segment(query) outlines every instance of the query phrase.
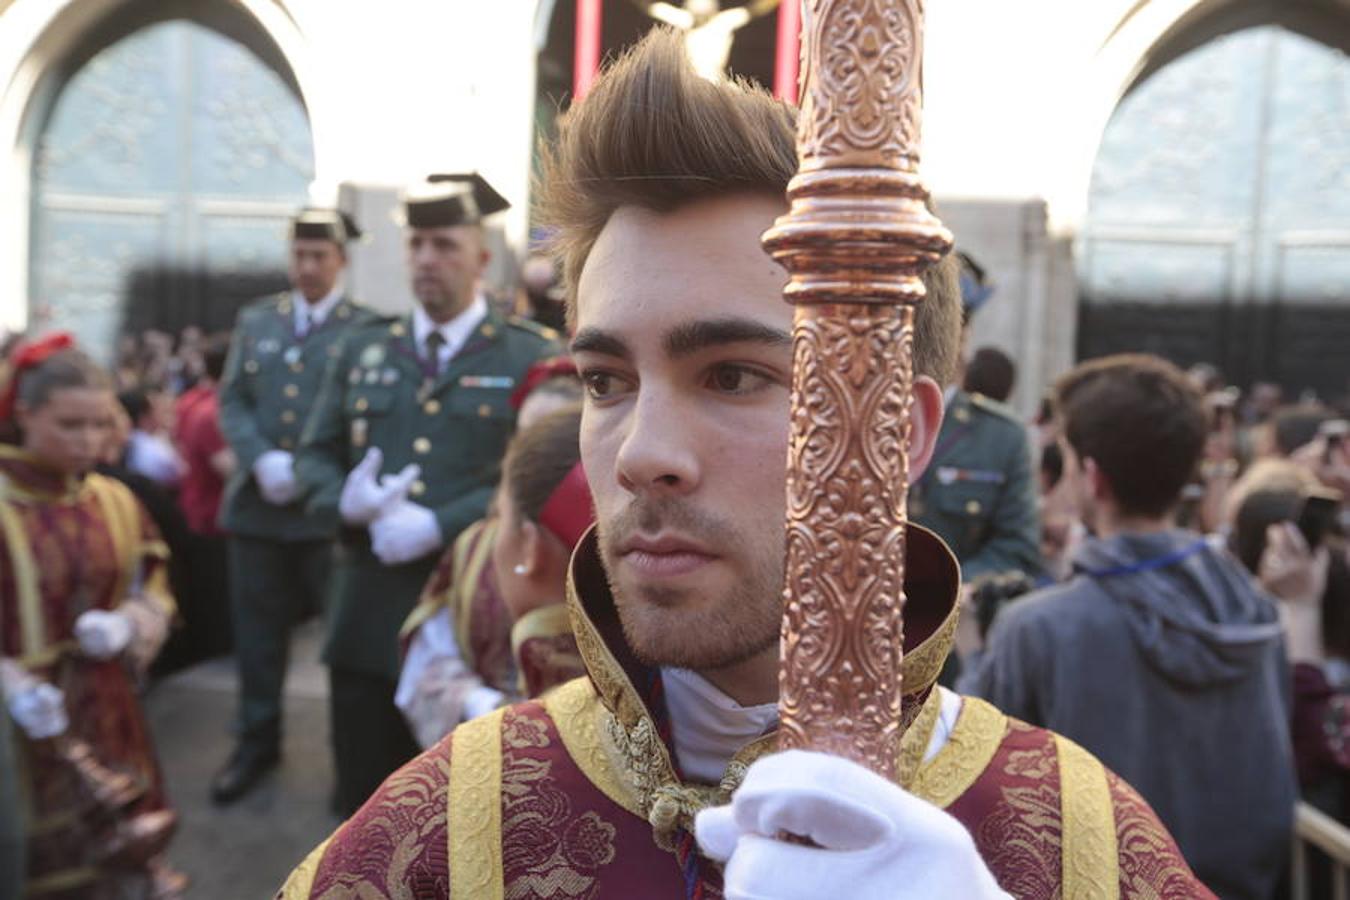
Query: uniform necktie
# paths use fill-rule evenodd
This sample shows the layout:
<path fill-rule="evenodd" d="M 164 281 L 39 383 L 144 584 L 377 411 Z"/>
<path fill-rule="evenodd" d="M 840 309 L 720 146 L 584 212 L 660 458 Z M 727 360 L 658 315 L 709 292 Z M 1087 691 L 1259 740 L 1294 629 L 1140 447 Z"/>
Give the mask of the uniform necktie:
<path fill-rule="evenodd" d="M 433 379 L 440 374 L 441 358 L 440 349 L 447 344 L 443 334 L 438 330 L 432 330 L 425 339 L 427 369 Z"/>

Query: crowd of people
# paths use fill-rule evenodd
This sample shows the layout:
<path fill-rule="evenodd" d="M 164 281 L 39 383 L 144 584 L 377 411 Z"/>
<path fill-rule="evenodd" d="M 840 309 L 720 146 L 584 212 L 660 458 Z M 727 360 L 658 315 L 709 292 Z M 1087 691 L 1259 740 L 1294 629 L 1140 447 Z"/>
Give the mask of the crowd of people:
<path fill-rule="evenodd" d="M 6 348 L 0 387 L 0 678 L 9 715 L 0 717 L 0 889 L 54 897 L 178 897 L 187 884 L 164 860 L 175 822 L 137 694 L 147 677 L 232 650 L 241 680 L 234 740 L 210 789 L 216 804 L 235 803 L 282 761 L 282 684 L 295 623 L 323 615 L 338 828 L 286 881 L 281 897 L 544 896 L 564 883 L 568 896 L 925 897 L 1277 897 L 1283 886 L 1298 799 L 1350 823 L 1350 555 L 1346 541 L 1350 411 L 1306 397 L 1288 405 L 1276 384 L 1230 388 L 1218 372 L 1136 353 L 1086 361 L 1061 376 L 1030 423 L 1013 412 L 1016 361 L 994 348 L 969 349 L 970 323 L 997 291 L 975 258 L 958 251 L 927 274 L 916 326 L 902 745 L 897 784 L 826 753 L 771 753 L 776 726 L 792 310 L 780 301 L 785 275 L 758 248 L 796 168 L 793 110 L 747 85 L 697 79 L 674 38 L 657 31 L 611 68 L 566 116 L 544 161 L 540 203 L 560 265 L 535 257 L 513 310 L 484 296 L 485 223 L 508 203 L 478 174 L 433 175 L 405 194 L 407 266 L 417 305 L 405 316 L 378 316 L 345 291 L 343 273 L 359 224 L 338 209 L 305 208 L 290 226 L 290 289 L 246 307 L 229 335 L 147 333 L 122 341 L 107 372 L 64 335 L 24 336 Z"/>

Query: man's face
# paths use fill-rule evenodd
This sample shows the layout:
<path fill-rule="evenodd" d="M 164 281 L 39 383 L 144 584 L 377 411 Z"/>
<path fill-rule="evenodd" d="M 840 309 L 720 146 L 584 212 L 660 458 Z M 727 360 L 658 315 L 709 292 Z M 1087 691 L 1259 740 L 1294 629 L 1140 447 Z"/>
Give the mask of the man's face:
<path fill-rule="evenodd" d="M 759 236 L 784 209 L 781 200 L 743 194 L 699 202 L 665 215 L 628 207 L 614 213 L 587 259 L 579 284 L 574 354 L 587 389 L 579 442 L 595 502 L 602 556 L 629 645 L 647 663 L 711 670 L 743 662 L 775 646 L 780 629 L 789 390 L 792 366 L 790 308 L 780 297 L 787 275 L 760 249 Z"/>
<path fill-rule="evenodd" d="M 410 228 L 407 233 L 408 263 L 413 279 L 414 294 L 429 316 L 437 322 L 447 322 L 469 305 L 490 257 L 478 226 L 454 226 L 435 228 Z"/>
<path fill-rule="evenodd" d="M 292 241 L 289 262 L 289 276 L 292 285 L 311 303 L 319 302 L 333 290 L 346 262 L 345 254 L 338 244 L 331 241 L 305 238 L 297 238 Z"/>

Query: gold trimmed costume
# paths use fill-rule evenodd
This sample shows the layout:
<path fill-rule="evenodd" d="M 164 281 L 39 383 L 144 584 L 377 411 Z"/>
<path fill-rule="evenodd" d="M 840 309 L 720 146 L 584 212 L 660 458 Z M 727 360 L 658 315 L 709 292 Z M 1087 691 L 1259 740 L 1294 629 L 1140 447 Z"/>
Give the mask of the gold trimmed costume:
<path fill-rule="evenodd" d="M 138 501 L 123 484 L 96 474 L 79 479 L 50 470 L 39 459 L 13 446 L 0 446 L 0 658 L 61 689 L 70 724 L 66 733 L 54 739 L 32 740 L 15 731 L 28 831 L 26 896 L 38 899 L 150 896 L 157 869 L 151 860 L 162 850 L 173 828 L 151 739 L 136 693 L 133 672 L 147 666 L 161 645 L 174 609 L 165 570 L 168 552 Z M 102 661 L 84 656 L 72 632 L 81 613 L 97 609 L 122 611 L 133 623 L 133 640 L 121 658 Z"/>
<path fill-rule="evenodd" d="M 376 795 L 288 880 L 279 898 L 328 898 L 335 889 L 352 896 L 607 898 L 680 895 L 694 877 L 703 897 L 720 897 L 720 870 L 689 849 L 692 818 L 705 805 L 725 802 L 756 758 L 774 749 L 772 734 L 753 741 L 734 755 L 719 785 L 682 782 L 660 725 L 665 710 L 643 690 L 655 673 L 639 664 L 625 645 L 592 535 L 584 538 L 573 559 L 567 606 L 589 677 L 574 680 L 543 696 L 469 723 L 391 777 Z M 1019 898 L 1207 897 L 1166 832 L 1139 796 L 1076 744 L 1009 718 L 982 701 L 965 698 L 951 734 L 935 757 L 921 761 L 938 717 L 939 695 L 932 690 L 955 633 L 960 570 L 944 544 L 930 533 L 911 525 L 908 537 L 905 684 L 908 727 L 901 751 L 901 780 L 913 792 L 945 809 L 965 824 L 1002 888 Z"/>

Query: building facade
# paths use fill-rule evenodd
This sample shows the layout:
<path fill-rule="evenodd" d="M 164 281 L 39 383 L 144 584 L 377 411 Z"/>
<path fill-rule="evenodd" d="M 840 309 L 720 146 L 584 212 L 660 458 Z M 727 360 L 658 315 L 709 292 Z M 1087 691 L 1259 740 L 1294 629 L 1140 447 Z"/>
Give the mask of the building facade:
<path fill-rule="evenodd" d="M 501 222 L 495 279 L 507 282 L 530 237 L 529 194 L 536 136 L 546 132 L 569 87 L 576 0 L 389 0 L 378 4 L 291 0 L 0 0 L 0 328 L 72 323 L 107 339 L 134 308 L 208 310 L 249 291 L 248 273 L 276 273 L 285 214 L 300 201 L 341 202 L 359 216 L 371 236 L 353 251 L 353 292 L 375 307 L 395 311 L 409 302 L 395 210 L 398 187 L 428 172 L 478 168 L 515 204 Z M 1289 336 L 1350 326 L 1345 199 L 1350 160 L 1346 108 L 1350 7 L 1342 0 L 1022 0 L 948 0 L 927 4 L 924 174 L 958 240 L 990 270 L 999 294 L 977 320 L 974 344 L 999 344 L 1020 363 L 1016 404 L 1029 412 L 1049 380 L 1078 357 L 1147 338 L 1184 363 L 1191 355 L 1250 360 L 1253 324 L 1221 346 L 1168 335 L 1191 308 L 1210 304 L 1210 321 L 1259 323 L 1261 308 L 1318 308 L 1316 318 L 1299 317 Z M 730 51 L 729 68 L 766 81 L 772 75 L 773 15 L 743 27 Z M 653 24 L 639 2 L 605 0 L 604 51 L 612 52 Z M 1177 148 L 1178 135 L 1230 149 L 1259 132 L 1270 148 L 1259 161 L 1196 162 L 1208 151 Z M 1275 356 L 1234 376 L 1317 380 Z M 1293 178 L 1312 134 L 1318 134 L 1318 178 Z M 1232 122 L 1211 115 L 1209 134 L 1185 124 L 1226 97 Z M 1207 205 L 1237 180 L 1243 181 L 1241 211 Z M 1245 98 L 1270 111 L 1265 132 L 1241 119 Z M 1314 214 L 1299 215 L 1302 193 L 1321 197 Z M 1145 297 L 1116 289 L 1135 272 Z M 1223 169 L 1207 188 L 1186 172 L 1212 172 Z M 147 254 L 161 264 L 145 275 Z"/>

